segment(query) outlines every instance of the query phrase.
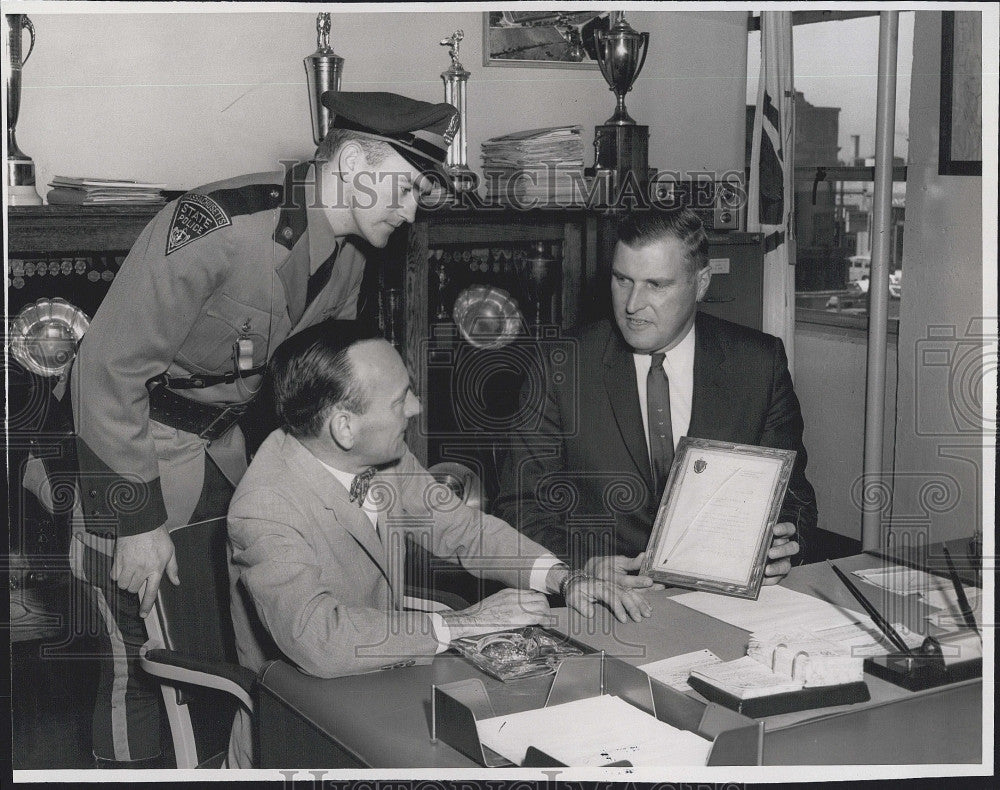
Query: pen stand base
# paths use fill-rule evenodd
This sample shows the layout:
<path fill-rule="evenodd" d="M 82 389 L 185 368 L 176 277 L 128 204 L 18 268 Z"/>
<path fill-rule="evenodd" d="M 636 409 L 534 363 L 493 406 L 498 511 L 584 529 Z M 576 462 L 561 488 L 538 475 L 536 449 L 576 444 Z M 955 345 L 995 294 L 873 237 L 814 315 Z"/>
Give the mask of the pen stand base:
<path fill-rule="evenodd" d="M 912 657 L 888 655 L 865 659 L 864 666 L 865 672 L 911 691 L 918 691 L 982 677 L 982 658 L 976 658 L 952 664 L 946 666 L 939 658 L 918 656 Z"/>

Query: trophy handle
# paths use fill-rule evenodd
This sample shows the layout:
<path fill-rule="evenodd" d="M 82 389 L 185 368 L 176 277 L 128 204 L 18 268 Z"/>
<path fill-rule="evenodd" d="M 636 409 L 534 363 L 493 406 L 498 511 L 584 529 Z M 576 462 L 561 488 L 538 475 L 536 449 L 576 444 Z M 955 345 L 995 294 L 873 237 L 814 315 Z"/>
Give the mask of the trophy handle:
<path fill-rule="evenodd" d="M 21 15 L 23 20 L 23 27 L 28 30 L 30 37 L 30 42 L 28 50 L 21 62 L 22 67 L 27 62 L 33 50 L 35 43 L 35 32 L 32 21 L 25 15 Z"/>
<path fill-rule="evenodd" d="M 646 32 L 641 33 L 643 44 L 643 49 L 641 59 L 636 70 L 636 77 L 642 71 L 648 51 L 649 37 L 650 33 Z"/>

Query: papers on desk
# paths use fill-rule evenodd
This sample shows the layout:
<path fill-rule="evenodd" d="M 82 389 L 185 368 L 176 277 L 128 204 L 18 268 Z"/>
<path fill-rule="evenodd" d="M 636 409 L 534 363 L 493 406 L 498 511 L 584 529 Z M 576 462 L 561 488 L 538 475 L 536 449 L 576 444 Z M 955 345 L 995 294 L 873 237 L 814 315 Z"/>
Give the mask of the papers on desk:
<path fill-rule="evenodd" d="M 723 660 L 707 649 L 700 650 L 644 664 L 639 667 L 651 677 L 683 693 L 692 690 L 687 681 L 688 677 L 693 669 L 700 668 L 721 663 Z"/>
<path fill-rule="evenodd" d="M 898 565 L 893 565 L 886 567 L 853 571 L 853 575 L 872 585 L 900 595 L 909 595 L 922 594 L 928 591 L 952 587 L 950 580 L 929 573 L 925 571 Z"/>
<path fill-rule="evenodd" d="M 862 657 L 883 656 L 897 651 L 888 639 L 867 616 L 864 621 L 815 631 L 819 636 L 849 648 L 852 655 Z M 912 631 L 899 622 L 891 624 L 909 648 L 919 648 L 924 640 L 924 635 Z"/>
<path fill-rule="evenodd" d="M 950 630 L 967 626 L 954 587 L 949 583 L 947 588 L 930 590 L 920 596 L 926 604 L 940 610 L 926 615 L 926 620 L 936 626 Z M 983 628 L 982 611 L 982 590 L 978 587 L 963 585 L 966 597 L 977 625 L 981 633 Z"/>
<path fill-rule="evenodd" d="M 917 596 L 927 605 L 939 610 L 927 615 L 926 619 L 933 625 L 948 629 L 965 625 L 953 583 L 950 579 L 921 570 L 899 565 L 893 565 L 886 567 L 856 571 L 852 573 L 868 583 L 899 595 L 908 596 Z M 982 628 L 981 607 L 982 590 L 976 586 L 963 585 L 967 599 L 971 605 L 978 627 Z"/>
<path fill-rule="evenodd" d="M 563 764 L 573 767 L 605 766 L 625 760 L 634 766 L 705 765 L 713 743 L 692 732 L 678 729 L 657 719 L 618 697 L 602 695 L 572 702 L 476 721 L 480 742 L 517 765 L 522 764 L 529 746 L 533 746 Z"/>
<path fill-rule="evenodd" d="M 855 656 L 884 655 L 891 650 L 891 645 L 868 616 L 777 585 L 762 587 L 757 601 L 719 596 L 711 593 L 693 592 L 674 597 L 673 601 L 751 632 L 772 632 L 784 629 L 800 628 L 831 641 L 852 647 Z M 901 624 L 893 623 L 895 627 L 909 646 L 919 646 L 924 637 L 908 630 Z"/>
<path fill-rule="evenodd" d="M 704 592 L 693 592 L 673 597 L 672 601 L 683 605 L 745 630 L 753 632 L 773 631 L 800 623 L 814 631 L 868 620 L 867 616 L 855 612 L 849 609 L 831 604 L 814 597 L 778 585 L 762 586 L 757 601 L 732 598 Z"/>

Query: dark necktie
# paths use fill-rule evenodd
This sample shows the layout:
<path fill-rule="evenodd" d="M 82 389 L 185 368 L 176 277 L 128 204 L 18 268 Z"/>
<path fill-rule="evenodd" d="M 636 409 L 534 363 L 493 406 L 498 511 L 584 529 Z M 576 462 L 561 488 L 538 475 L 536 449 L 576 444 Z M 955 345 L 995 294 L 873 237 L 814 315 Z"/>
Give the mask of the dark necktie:
<path fill-rule="evenodd" d="M 657 503 L 662 496 L 674 454 L 673 435 L 670 410 L 669 381 L 663 368 L 665 353 L 653 353 L 651 357 L 651 363 L 647 378 L 647 412 L 648 432 L 651 462 L 656 498 Z"/>
<path fill-rule="evenodd" d="M 339 255 L 341 247 L 339 243 L 334 249 L 332 253 L 308 279 L 305 309 L 307 309 L 314 299 L 323 289 L 329 281 L 337 258 Z"/>
<path fill-rule="evenodd" d="M 366 498 L 370 485 L 372 479 L 376 473 L 375 467 L 370 467 L 369 469 L 355 476 L 351 484 L 350 491 L 350 501 L 353 502 L 357 501 L 359 507 L 362 506 Z"/>

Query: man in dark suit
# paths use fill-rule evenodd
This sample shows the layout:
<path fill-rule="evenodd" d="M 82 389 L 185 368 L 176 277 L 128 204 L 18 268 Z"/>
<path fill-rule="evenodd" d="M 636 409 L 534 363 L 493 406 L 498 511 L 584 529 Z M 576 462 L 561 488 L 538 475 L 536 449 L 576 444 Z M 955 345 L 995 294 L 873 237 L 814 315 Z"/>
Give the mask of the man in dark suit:
<path fill-rule="evenodd" d="M 604 319 L 575 335 L 575 375 L 547 375 L 544 388 L 526 386 L 522 393 L 522 415 L 532 409 L 537 417 L 533 431 L 516 434 L 504 463 L 495 513 L 559 556 L 577 563 L 597 554 L 633 556 L 646 548 L 676 442 L 683 436 L 796 450 L 796 460 L 769 554 L 764 583 L 774 583 L 784 576 L 817 521 L 815 494 L 805 475 L 806 452 L 802 442 L 803 422 L 780 339 L 696 311 L 710 283 L 706 235 L 698 216 L 689 210 L 634 213 L 621 222 L 612 268 L 613 322 Z"/>

